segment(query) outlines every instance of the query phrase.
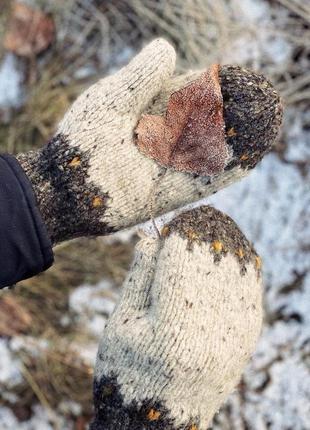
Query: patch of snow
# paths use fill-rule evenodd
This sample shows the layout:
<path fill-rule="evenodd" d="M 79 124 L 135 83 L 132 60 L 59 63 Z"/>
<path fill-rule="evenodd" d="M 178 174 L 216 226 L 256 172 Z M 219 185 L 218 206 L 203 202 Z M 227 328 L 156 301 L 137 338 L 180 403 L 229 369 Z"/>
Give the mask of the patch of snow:
<path fill-rule="evenodd" d="M 55 413 L 51 410 L 48 410 L 40 405 L 35 405 L 33 408 L 33 415 L 29 421 L 22 423 L 21 430 L 54 430 L 55 428 L 63 430 L 73 430 L 73 426 L 68 421 L 68 420 L 62 417 Z"/>
<path fill-rule="evenodd" d="M 292 51 L 291 45 L 285 39 L 275 35 L 266 29 L 259 34 L 250 32 L 241 35 L 234 40 L 232 40 L 225 50 L 223 56 L 223 62 L 228 63 L 243 64 L 252 68 L 255 70 L 262 70 L 262 57 L 270 66 L 274 67 L 278 66 L 280 69 L 284 69 L 291 55 Z"/>
<path fill-rule="evenodd" d="M 93 367 L 95 365 L 98 348 L 98 344 L 96 343 L 90 343 L 86 345 L 76 345 L 75 347 L 78 352 L 80 357 L 84 360 L 85 364 L 86 364 Z"/>
<path fill-rule="evenodd" d="M 292 51 L 291 44 L 282 37 L 275 37 L 275 35 L 267 33 L 266 38 L 262 37 L 262 42 L 261 46 L 263 47 L 263 51 L 267 58 L 274 64 L 283 64 L 287 62 L 291 55 Z"/>
<path fill-rule="evenodd" d="M 110 315 L 114 309 L 115 304 L 113 302 L 114 294 L 112 288 L 112 284 L 105 280 L 102 280 L 98 285 L 94 286 L 88 285 L 84 285 L 76 288 L 70 296 L 69 301 L 69 305 L 71 309 L 77 313 L 102 313 Z"/>
<path fill-rule="evenodd" d="M 75 402 L 70 400 L 65 400 L 67 401 L 63 401 L 59 404 L 58 408 L 61 413 L 67 416 L 72 414 L 73 415 L 77 417 L 78 416 L 82 413 L 82 409 L 81 405 Z"/>
<path fill-rule="evenodd" d="M 139 226 L 135 226 L 127 229 L 122 230 L 107 236 L 101 238 L 104 242 L 108 244 L 112 244 L 118 242 L 126 243 L 130 243 L 132 239 L 137 233 Z"/>
<path fill-rule="evenodd" d="M 87 332 L 98 339 L 102 336 L 108 318 L 112 313 L 120 296 L 108 280 L 103 280 L 94 286 L 88 285 L 83 285 L 75 289 L 71 294 L 69 298 L 69 304 L 70 310 L 76 314 L 77 318 L 77 322 L 81 329 Z M 97 354 L 98 346 L 97 342 L 89 342 L 85 344 L 79 343 L 71 345 L 86 364 L 93 367 L 95 364 Z"/>
<path fill-rule="evenodd" d="M 63 315 L 60 320 L 60 324 L 64 327 L 68 327 L 71 323 L 71 319 L 70 319 L 69 315 Z"/>
<path fill-rule="evenodd" d="M 105 327 L 107 322 L 107 318 L 100 315 L 95 315 L 89 320 L 88 325 L 88 330 L 93 334 L 98 337 L 101 336 Z"/>
<path fill-rule="evenodd" d="M 125 46 L 118 54 L 116 57 L 116 62 L 118 65 L 122 65 L 127 63 L 133 56 L 135 52 L 133 48 L 128 46 Z"/>
<path fill-rule="evenodd" d="M 0 384 L 4 385 L 8 388 L 12 388 L 22 382 L 22 373 L 21 375 L 19 360 L 13 355 L 9 345 L 9 341 L 0 338 Z"/>
<path fill-rule="evenodd" d="M 0 410 L 0 428 L 3 430 L 7 430 L 18 429 L 18 422 L 15 416 L 11 410 L 11 409 L 5 407 L 1 407 Z"/>
<path fill-rule="evenodd" d="M 254 242 L 256 249 L 263 258 L 264 266 L 265 282 L 277 288 L 293 281 L 295 277 L 295 272 L 302 273 L 310 269 L 310 257 L 309 252 L 301 253 L 300 249 L 306 246 L 310 239 L 310 190 L 309 181 L 305 180 L 295 166 L 284 163 L 274 154 L 269 154 L 253 171 L 247 178 L 238 183 L 231 186 L 211 197 L 207 201 L 228 214 L 235 220 L 250 240 Z"/>
<path fill-rule="evenodd" d="M 73 75 L 75 79 L 85 79 L 91 77 L 89 76 L 94 76 L 97 72 L 96 68 L 92 65 L 84 65 L 84 66 L 79 68 L 75 71 Z"/>
<path fill-rule="evenodd" d="M 284 115 L 284 121 L 286 133 L 286 137 L 291 143 L 288 147 L 285 155 L 285 159 L 292 162 L 301 162 L 310 161 L 310 130 L 310 110 L 301 110 L 296 114 L 296 108 L 286 108 Z"/>
<path fill-rule="evenodd" d="M 251 425 L 251 430 L 260 430 L 265 428 L 264 423 L 270 423 L 268 427 L 277 430 L 289 429 L 302 430 L 308 428 L 310 415 L 309 406 L 309 370 L 298 354 L 293 355 L 285 354 L 269 368 L 267 372 L 254 367 L 255 371 L 251 370 L 245 373 L 245 378 L 248 388 L 245 395 L 245 403 L 243 407 L 243 413 L 247 420 Z M 268 383 L 262 394 L 260 387 L 266 382 L 267 378 L 277 383 Z M 256 380 L 261 375 L 262 382 L 255 387 Z M 283 324 L 282 330 L 286 329 L 285 324 Z"/>
<path fill-rule="evenodd" d="M 71 294 L 69 300 L 69 309 L 77 314 L 79 323 L 91 333 L 96 336 L 100 336 L 105 326 L 107 319 L 113 311 L 118 297 L 113 288 L 112 284 L 105 280 L 102 280 L 97 286 L 83 285 L 75 289 Z"/>
<path fill-rule="evenodd" d="M 21 430 L 53 430 L 54 426 L 52 426 L 52 424 L 50 420 L 50 416 L 45 409 L 38 405 L 36 405 L 33 409 L 34 409 L 34 411 L 33 415 L 30 420 L 19 424 Z M 56 420 L 59 421 L 59 419 Z"/>
<path fill-rule="evenodd" d="M 22 82 L 23 78 L 22 75 L 17 68 L 17 62 L 16 58 L 13 54 L 9 53 L 5 55 L 5 56 L 0 67 L 0 108 L 4 108 L 19 107 L 22 102 Z"/>
<path fill-rule="evenodd" d="M 255 37 L 255 35 L 250 36 L 241 36 L 232 41 L 227 47 L 223 55 L 224 61 L 227 64 L 241 64 L 250 65 L 255 69 L 259 69 L 259 66 L 261 58 L 261 53 L 262 49 L 260 40 Z"/>
<path fill-rule="evenodd" d="M 232 8 L 235 12 L 238 25 L 242 27 L 242 31 L 228 43 L 222 54 L 223 62 L 228 63 L 242 64 L 260 70 L 268 64 L 271 67 L 283 70 L 285 69 L 292 53 L 292 46 L 290 41 L 286 40 L 284 32 L 280 33 L 279 29 L 273 20 L 272 15 L 272 8 L 268 3 L 260 0 L 243 0 L 242 2 L 234 0 Z M 283 24 L 287 17 L 283 16 Z"/>
<path fill-rule="evenodd" d="M 116 53 L 112 53 L 109 64 L 108 73 L 112 74 L 118 71 L 120 67 L 122 67 L 128 64 L 129 62 L 133 57 L 135 53 L 135 51 L 132 47 L 126 46 L 123 47 L 123 48 Z M 102 64 L 106 64 L 106 52 L 104 52 L 104 55 L 101 61 Z"/>
<path fill-rule="evenodd" d="M 1 393 L 1 398 L 11 404 L 12 404 L 16 403 L 19 399 L 17 395 L 10 391 L 6 391 L 2 390 Z"/>
<path fill-rule="evenodd" d="M 21 350 L 27 351 L 29 353 L 34 357 L 36 357 L 40 355 L 42 351 L 46 350 L 49 346 L 49 341 L 43 338 L 35 338 L 31 336 L 24 336 L 20 335 L 15 337 L 11 339 L 10 344 L 10 349 L 15 352 L 17 352 Z"/>
<path fill-rule="evenodd" d="M 246 0 L 238 1 L 234 0 L 233 2 L 234 8 L 240 10 L 240 18 L 248 21 L 256 23 L 259 21 L 265 20 L 269 15 L 269 10 L 268 5 L 266 2 L 259 0 Z"/>
<path fill-rule="evenodd" d="M 33 414 L 30 420 L 20 422 L 9 408 L 5 407 L 0 407 L 0 426 L 1 430 L 54 430 L 55 428 L 65 430 L 72 430 L 73 426 L 68 422 L 61 418 L 55 415 L 52 411 L 48 411 L 38 404 L 33 407 Z"/>

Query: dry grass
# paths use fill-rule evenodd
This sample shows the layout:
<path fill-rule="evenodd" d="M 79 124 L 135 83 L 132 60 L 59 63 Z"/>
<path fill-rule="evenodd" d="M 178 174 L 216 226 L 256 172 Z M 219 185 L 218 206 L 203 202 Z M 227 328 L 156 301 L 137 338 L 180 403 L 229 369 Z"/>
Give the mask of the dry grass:
<path fill-rule="evenodd" d="M 1 150 L 13 153 L 24 151 L 42 146 L 53 134 L 55 126 L 65 112 L 72 101 L 81 91 L 81 83 L 75 83 L 65 86 L 61 84 L 61 76 L 55 76 L 53 72 L 54 66 L 44 71 L 38 80 L 28 88 L 27 103 L 23 108 L 14 114 L 9 124 L 0 125 L 0 145 Z"/>
<path fill-rule="evenodd" d="M 33 404 L 40 402 L 48 413 L 54 428 L 59 429 L 55 417 L 59 407 L 63 408 L 62 403 L 70 400 L 81 406 L 81 413 L 79 417 L 73 417 L 70 411 L 60 411 L 71 420 L 78 420 L 81 429 L 85 428 L 92 411 L 92 385 L 93 369 L 80 358 L 79 350 L 87 348 L 91 339 L 88 335 L 76 327 L 68 305 L 69 294 L 75 287 L 84 283 L 94 284 L 102 279 L 110 279 L 117 287 L 123 282 L 132 258 L 134 243 L 125 244 L 118 242 L 107 244 L 101 239 L 81 239 L 59 248 L 55 253 L 56 263 L 49 271 L 32 279 L 22 282 L 13 290 L 0 293 L 0 308 L 2 313 L 0 320 L 0 332 L 2 336 L 9 337 L 19 336 L 27 347 L 19 349 L 16 355 L 20 362 L 20 367 L 24 381 L 13 389 L 18 399 L 13 405 L 0 395 L 0 404 L 10 406 L 17 416 L 23 419 L 29 418 Z M 64 327 L 62 321 L 63 316 L 68 316 L 68 321 Z M 39 345 L 43 341 L 43 346 Z"/>
<path fill-rule="evenodd" d="M 173 43 L 178 52 L 178 70 L 201 67 L 214 62 L 226 63 L 225 54 L 234 48 L 233 41 L 241 37 L 246 38 L 257 34 L 258 29 L 253 27 L 251 23 L 240 21 L 240 4 L 238 0 L 226 1 L 199 0 L 171 1 L 136 0 L 129 2 L 125 0 L 120 0 L 116 2 L 98 2 L 100 11 L 107 22 L 109 39 L 108 53 L 112 50 L 111 46 L 126 45 L 131 44 L 136 47 L 140 42 L 151 39 L 155 36 L 164 36 Z M 301 0 L 270 0 L 270 4 L 273 10 L 273 18 L 270 24 L 262 24 L 259 32 L 264 32 L 273 38 L 284 37 L 292 49 L 292 57 L 283 70 L 272 61 L 261 63 L 258 68 L 269 77 L 280 90 L 287 104 L 293 104 L 310 100 L 310 76 L 309 67 L 310 37 L 310 8 L 308 3 Z M 255 63 L 249 62 L 248 67 L 255 67 Z"/>
<path fill-rule="evenodd" d="M 219 61 L 224 46 L 228 43 L 231 33 L 235 31 L 229 11 L 228 3 L 224 0 L 219 0 L 215 2 L 211 0 L 188 0 L 182 1 L 176 0 L 168 1 L 136 0 L 132 1 L 121 0 L 114 2 L 97 2 L 98 7 L 95 13 L 98 15 L 98 11 L 107 23 L 108 27 L 109 44 L 106 43 L 108 52 L 119 46 L 140 46 L 144 42 L 158 36 L 163 36 L 174 44 L 178 52 L 178 66 L 179 70 L 190 67 L 197 67 L 210 63 Z"/>
<path fill-rule="evenodd" d="M 92 407 L 92 381 L 93 369 L 83 362 L 75 347 L 81 348 L 91 340 L 84 332 L 78 331 L 74 323 L 74 319 L 69 310 L 68 301 L 70 293 L 75 287 L 84 283 L 94 284 L 102 279 L 109 279 L 116 285 L 121 285 L 128 270 L 132 258 L 133 248 L 133 243 L 126 244 L 118 242 L 107 244 L 101 239 L 82 239 L 67 244 L 55 251 L 56 263 L 50 270 L 32 279 L 22 282 L 13 290 L 0 292 L 0 308 L 2 313 L 0 320 L 0 332 L 2 336 L 9 337 L 19 335 L 27 345 L 26 349 L 22 349 L 16 354 L 22 363 L 21 368 L 24 379 L 22 383 L 13 389 L 19 400 L 9 407 L 13 407 L 18 416 L 27 417 L 30 413 L 33 404 L 39 402 L 49 411 L 53 423 L 53 413 L 63 401 L 71 400 L 81 405 L 82 417 L 86 417 L 90 414 Z M 47 342 L 48 348 L 40 347 L 35 339 Z M 61 319 L 65 316 L 69 317 L 69 322 L 64 326 Z M 8 405 L 8 401 L 0 396 L 0 403 Z"/>
<path fill-rule="evenodd" d="M 12 153 L 24 151 L 42 146 L 53 134 L 58 123 L 71 103 L 91 81 L 91 79 L 78 79 L 74 76 L 77 70 L 89 63 L 97 49 L 100 38 L 96 37 L 96 25 L 85 25 L 90 16 L 79 16 L 80 9 L 75 1 L 71 0 L 66 2 L 42 0 L 34 2 L 48 12 L 53 12 L 53 16 L 57 24 L 57 38 L 50 49 L 41 55 L 38 61 L 20 58 L 19 67 L 23 71 L 25 95 L 26 101 L 22 108 L 10 113 L 11 118 L 8 124 L 0 124 L 0 150 Z M 0 29 L 0 42 L 3 37 L 7 25 L 11 2 L 4 0 L 5 5 L 4 12 L 1 8 Z M 0 58 L 3 53 L 2 43 L 0 43 Z M 87 48 L 88 43 L 92 46 Z"/>
<path fill-rule="evenodd" d="M 55 252 L 55 265 L 46 272 L 38 276 L 20 283 L 13 290 L 0 292 L 0 307 L 3 299 L 3 311 L 8 308 L 8 312 L 12 312 L 5 302 L 10 297 L 18 301 L 15 307 L 25 309 L 31 321 L 26 330 L 28 335 L 47 338 L 53 335 L 70 335 L 74 329 L 71 325 L 63 327 L 61 319 L 68 311 L 68 300 L 71 290 L 84 283 L 94 284 L 103 278 L 109 279 L 116 285 L 121 285 L 126 274 L 132 258 L 133 244 L 126 244 L 118 242 L 111 244 L 106 244 L 102 239 L 82 239 L 69 243 Z M 2 335 L 10 335 L 10 332 L 5 333 L 2 327 Z M 16 332 L 25 333 L 24 329 Z"/>
<path fill-rule="evenodd" d="M 25 351 L 19 353 L 19 357 L 23 364 L 22 369 L 25 379 L 31 387 L 34 394 L 43 405 L 48 407 L 51 411 L 56 410 L 61 400 L 69 400 L 80 404 L 85 415 L 91 413 L 92 407 L 90 400 L 90 388 L 92 384 L 93 369 L 84 363 L 74 348 L 71 348 L 69 343 L 65 342 L 60 342 L 58 338 L 55 338 L 53 343 L 50 339 L 51 346 L 46 351 L 42 350 L 38 356 L 32 356 Z"/>
<path fill-rule="evenodd" d="M 28 419 L 31 415 L 31 410 L 33 405 L 38 402 L 45 408 L 55 429 L 61 430 L 57 424 L 57 408 L 61 405 L 64 415 L 67 415 L 67 419 L 76 420 L 70 410 L 65 409 L 65 402 L 74 402 L 81 406 L 81 416 L 87 418 L 85 423 L 91 415 L 92 411 L 91 392 L 93 373 L 93 369 L 82 361 L 77 352 L 68 342 L 62 340 L 58 337 L 53 338 L 49 338 L 49 348 L 38 348 L 37 344 L 31 344 L 31 340 L 28 339 L 27 344 L 28 349 L 20 349 L 17 354 L 20 364 L 20 369 L 24 379 L 24 382 L 15 387 L 14 391 L 18 400 L 12 404 L 3 398 L 2 404 L 11 407 L 19 419 L 23 420 Z M 29 352 L 29 348 L 37 353 Z"/>

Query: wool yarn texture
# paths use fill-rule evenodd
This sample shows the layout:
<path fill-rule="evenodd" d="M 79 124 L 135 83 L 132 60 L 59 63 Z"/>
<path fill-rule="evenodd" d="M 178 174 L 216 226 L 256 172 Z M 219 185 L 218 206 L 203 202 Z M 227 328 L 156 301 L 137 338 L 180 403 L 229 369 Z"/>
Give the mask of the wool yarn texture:
<path fill-rule="evenodd" d="M 173 430 L 206 429 L 218 409 L 239 381 L 244 368 L 255 348 L 262 324 L 262 288 L 259 259 L 254 250 L 233 221 L 227 216 L 211 207 L 203 207 L 180 215 L 164 228 L 162 238 L 145 237 L 138 243 L 133 264 L 123 287 L 123 292 L 119 305 L 106 326 L 99 346 L 95 374 L 95 405 L 96 417 L 92 425 L 91 430 L 121 430 L 165 429 Z"/>
<path fill-rule="evenodd" d="M 226 138 L 229 156 L 219 172 L 215 175 L 204 176 L 166 168 L 140 151 L 136 144 L 136 128 L 143 114 L 164 115 L 171 95 L 199 78 L 205 71 L 190 72 L 182 76 L 173 76 L 176 54 L 171 45 L 162 39 L 157 39 L 144 48 L 128 65 L 113 75 L 100 80 L 84 92 L 73 104 L 60 123 L 54 138 L 40 150 L 18 155 L 18 159 L 32 183 L 39 207 L 53 244 L 79 236 L 107 234 L 142 222 L 200 199 L 245 176 L 271 147 L 277 135 L 281 119 L 281 105 L 278 94 L 264 77 L 242 68 L 231 66 L 224 66 L 220 68 L 218 77 L 222 91 Z"/>

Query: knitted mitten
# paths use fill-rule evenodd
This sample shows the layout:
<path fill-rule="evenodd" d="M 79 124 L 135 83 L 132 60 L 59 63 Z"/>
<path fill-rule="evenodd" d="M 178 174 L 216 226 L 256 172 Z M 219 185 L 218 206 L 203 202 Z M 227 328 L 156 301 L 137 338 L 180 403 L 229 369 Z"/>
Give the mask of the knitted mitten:
<path fill-rule="evenodd" d="M 131 270 L 124 285 L 121 301 L 108 323 L 99 346 L 95 374 L 94 395 L 96 415 L 91 430 L 196 430 L 201 429 L 205 430 L 222 403 L 238 382 L 245 365 L 253 351 L 261 329 L 262 317 L 262 292 L 260 274 L 260 259 L 234 222 L 227 216 L 211 207 L 203 207 L 180 215 L 163 229 L 161 239 L 143 238 L 137 246 L 135 257 Z"/>
<path fill-rule="evenodd" d="M 41 150 L 19 155 L 18 160 L 32 183 L 39 208 L 53 243 L 79 236 L 103 234 L 133 225 L 213 193 L 223 186 L 240 178 L 259 161 L 272 144 L 278 131 L 281 113 L 278 95 L 264 78 L 241 68 L 225 66 L 220 69 L 219 75 L 224 103 L 224 114 L 230 158 L 221 172 L 215 176 L 199 176 L 164 168 L 157 162 L 144 155 L 135 144 L 135 129 L 143 112 L 164 114 L 170 94 L 200 76 L 202 72 L 172 79 L 175 60 L 175 51 L 166 41 L 159 39 L 148 45 L 129 65 L 113 75 L 101 80 L 87 90 L 77 99 L 60 124 L 54 138 Z"/>

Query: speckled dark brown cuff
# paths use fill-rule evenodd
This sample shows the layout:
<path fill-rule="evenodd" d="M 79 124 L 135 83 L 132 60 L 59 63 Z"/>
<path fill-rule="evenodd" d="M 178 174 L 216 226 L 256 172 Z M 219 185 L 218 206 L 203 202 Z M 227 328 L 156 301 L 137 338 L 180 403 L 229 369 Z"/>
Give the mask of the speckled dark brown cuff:
<path fill-rule="evenodd" d="M 232 161 L 226 166 L 225 170 L 229 170 L 238 165 L 245 169 L 249 169 L 254 167 L 272 147 L 278 135 L 282 120 L 283 108 L 279 95 L 270 82 L 262 75 L 238 66 L 226 65 L 220 67 L 219 75 L 223 100 L 223 109 L 227 141 L 232 150 Z"/>
<path fill-rule="evenodd" d="M 33 187 L 39 209 L 53 244 L 81 236 L 106 234 L 113 230 L 100 220 L 105 212 L 107 200 L 109 196 L 88 180 L 89 158 L 90 154 L 82 151 L 77 147 L 70 145 L 65 136 L 59 134 L 40 150 L 18 155 L 17 159 L 28 177 Z"/>
<path fill-rule="evenodd" d="M 229 253 L 234 256 L 240 265 L 241 275 L 246 273 L 248 264 L 252 263 L 260 275 L 261 267 L 261 260 L 250 243 L 233 220 L 228 216 L 220 211 L 210 206 L 203 206 L 183 213 L 174 219 L 162 229 L 162 234 L 165 238 L 175 231 L 182 237 L 188 240 L 188 249 L 191 249 L 193 242 L 207 242 L 210 246 L 210 250 L 214 256 L 215 265 Z"/>
<path fill-rule="evenodd" d="M 113 377 L 102 377 L 100 381 L 95 381 L 94 386 L 95 419 L 90 426 L 90 430 L 199 430 L 199 425 L 194 419 L 183 427 L 176 426 L 168 411 L 159 400 L 150 399 L 139 404 L 133 402 L 126 406 L 117 381 L 117 379 L 114 375 Z"/>

